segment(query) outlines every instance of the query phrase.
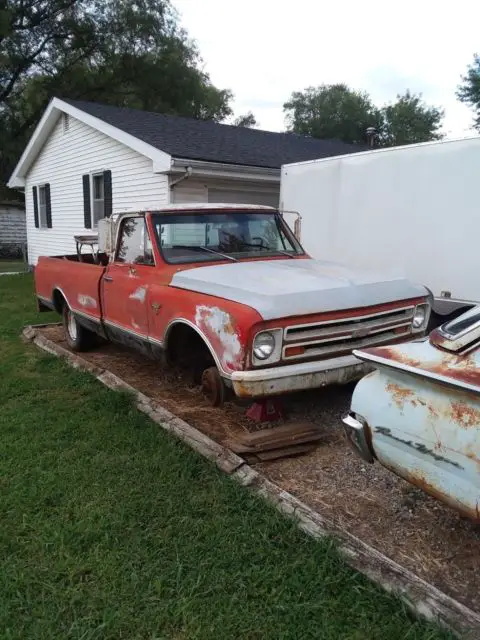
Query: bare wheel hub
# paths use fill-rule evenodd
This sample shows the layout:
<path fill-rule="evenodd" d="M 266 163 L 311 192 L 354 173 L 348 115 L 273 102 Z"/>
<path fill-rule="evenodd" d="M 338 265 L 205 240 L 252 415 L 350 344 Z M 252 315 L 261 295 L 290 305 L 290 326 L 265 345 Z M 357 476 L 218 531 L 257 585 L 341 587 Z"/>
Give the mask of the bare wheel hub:
<path fill-rule="evenodd" d="M 218 407 L 224 403 L 225 395 L 225 389 L 223 381 L 216 367 L 210 367 L 203 372 L 202 377 L 202 392 L 212 406 Z"/>

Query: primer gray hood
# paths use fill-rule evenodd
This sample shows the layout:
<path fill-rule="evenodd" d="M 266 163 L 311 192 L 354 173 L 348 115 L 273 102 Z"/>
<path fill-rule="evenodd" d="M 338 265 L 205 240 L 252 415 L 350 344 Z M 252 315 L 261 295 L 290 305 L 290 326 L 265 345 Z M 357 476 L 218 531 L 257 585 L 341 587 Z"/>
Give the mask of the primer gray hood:
<path fill-rule="evenodd" d="M 425 288 L 411 283 L 403 277 L 387 277 L 363 271 L 355 271 L 338 264 L 310 259 L 287 259 L 262 261 L 241 262 L 192 268 L 176 273 L 171 282 L 171 286 L 214 296 L 243 304 L 255 309 L 265 320 L 363 307 L 428 295 Z"/>

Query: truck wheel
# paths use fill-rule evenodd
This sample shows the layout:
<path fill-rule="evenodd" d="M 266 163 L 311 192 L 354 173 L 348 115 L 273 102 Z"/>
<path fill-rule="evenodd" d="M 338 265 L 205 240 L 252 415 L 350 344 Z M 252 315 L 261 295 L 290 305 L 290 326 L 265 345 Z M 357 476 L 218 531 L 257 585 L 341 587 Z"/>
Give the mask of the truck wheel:
<path fill-rule="evenodd" d="M 95 342 L 95 334 L 85 328 L 79 324 L 70 308 L 65 304 L 63 308 L 63 325 L 67 344 L 73 351 L 85 351 L 91 348 Z"/>
<path fill-rule="evenodd" d="M 211 366 L 203 371 L 201 385 L 203 394 L 213 407 L 219 407 L 223 405 L 225 400 L 225 386 L 216 366 Z"/>

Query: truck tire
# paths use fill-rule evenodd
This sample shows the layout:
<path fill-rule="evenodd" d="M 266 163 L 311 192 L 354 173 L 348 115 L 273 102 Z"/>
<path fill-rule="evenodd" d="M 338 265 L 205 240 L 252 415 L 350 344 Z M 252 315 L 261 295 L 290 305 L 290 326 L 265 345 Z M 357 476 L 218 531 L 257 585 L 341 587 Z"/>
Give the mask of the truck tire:
<path fill-rule="evenodd" d="M 86 329 L 81 325 L 79 324 L 70 308 L 66 303 L 63 307 L 63 323 L 66 341 L 69 347 L 74 351 L 83 352 L 81 351 L 86 351 L 94 346 L 96 337 L 94 333 Z"/>
<path fill-rule="evenodd" d="M 203 394 L 212 407 L 222 407 L 226 398 L 226 389 L 223 381 L 216 366 L 212 366 L 203 371 L 201 385 Z"/>

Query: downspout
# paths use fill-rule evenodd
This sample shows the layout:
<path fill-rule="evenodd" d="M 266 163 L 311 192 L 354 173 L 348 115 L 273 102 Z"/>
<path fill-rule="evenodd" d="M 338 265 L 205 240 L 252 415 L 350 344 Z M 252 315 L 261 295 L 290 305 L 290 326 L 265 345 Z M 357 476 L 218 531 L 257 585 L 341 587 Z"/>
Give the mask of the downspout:
<path fill-rule="evenodd" d="M 174 187 L 181 182 L 187 179 L 192 175 L 193 171 L 192 167 L 191 166 L 187 166 L 186 168 L 185 166 L 185 173 L 178 178 L 169 184 L 171 193 L 173 192 L 173 187 Z"/>

